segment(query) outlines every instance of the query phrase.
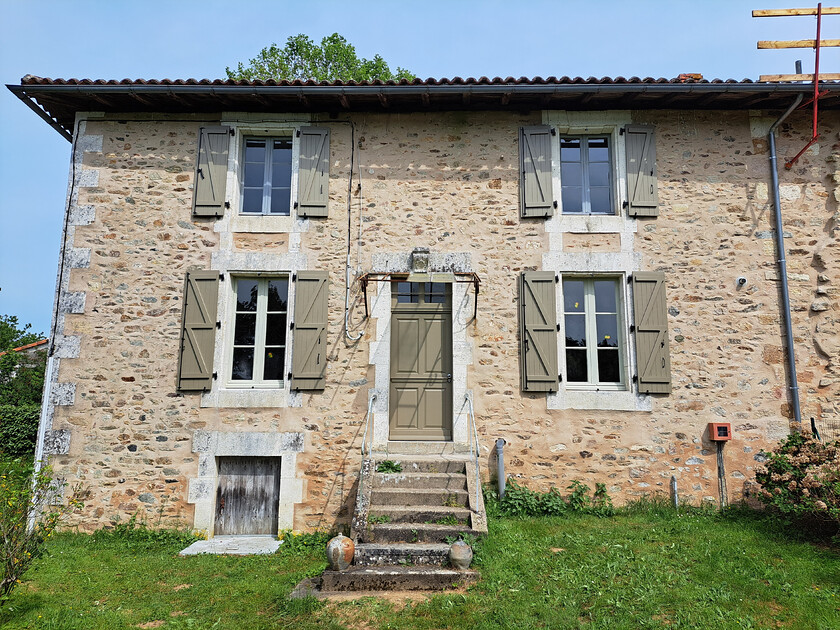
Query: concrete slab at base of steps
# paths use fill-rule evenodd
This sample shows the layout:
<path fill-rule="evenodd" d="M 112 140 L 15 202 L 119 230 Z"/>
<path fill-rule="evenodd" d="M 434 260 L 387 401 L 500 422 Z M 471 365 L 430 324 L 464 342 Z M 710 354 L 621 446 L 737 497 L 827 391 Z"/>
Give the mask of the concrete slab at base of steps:
<path fill-rule="evenodd" d="M 451 568 L 404 566 L 395 567 L 351 567 L 344 571 L 335 571 L 327 570 L 318 578 L 311 578 L 300 583 L 289 597 L 296 598 L 311 596 L 323 598 L 333 593 L 355 592 L 361 595 L 371 595 L 378 592 L 411 591 L 441 591 L 475 584 L 480 578 L 478 571 L 472 570 L 459 571 Z"/>
<path fill-rule="evenodd" d="M 439 565 L 446 565 L 449 561 L 449 553 L 450 545 L 445 543 L 392 543 L 388 544 L 368 543 L 360 543 L 355 546 L 354 562 L 356 566 Z"/>

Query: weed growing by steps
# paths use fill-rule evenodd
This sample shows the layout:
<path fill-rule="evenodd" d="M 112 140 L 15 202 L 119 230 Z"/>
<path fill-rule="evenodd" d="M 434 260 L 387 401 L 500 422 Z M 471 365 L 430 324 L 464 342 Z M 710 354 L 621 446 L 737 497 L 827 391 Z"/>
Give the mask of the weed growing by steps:
<path fill-rule="evenodd" d="M 371 524 L 385 524 L 391 522 L 391 517 L 388 515 L 368 515 L 368 522 Z"/>
<path fill-rule="evenodd" d="M 391 460 L 384 460 L 379 462 L 377 466 L 376 471 L 380 473 L 398 473 L 402 472 L 402 466 L 399 462 L 395 462 Z"/>
<path fill-rule="evenodd" d="M 506 485 L 505 497 L 500 500 L 498 494 L 492 486 L 485 486 L 484 490 L 485 506 L 488 513 L 495 516 L 561 516 L 572 512 L 591 514 L 600 517 L 609 517 L 615 513 L 612 501 L 603 483 L 597 483 L 594 495 L 590 496 L 591 488 L 576 479 L 567 488 L 570 492 L 566 498 L 555 486 L 545 492 L 534 491 L 509 479 Z"/>

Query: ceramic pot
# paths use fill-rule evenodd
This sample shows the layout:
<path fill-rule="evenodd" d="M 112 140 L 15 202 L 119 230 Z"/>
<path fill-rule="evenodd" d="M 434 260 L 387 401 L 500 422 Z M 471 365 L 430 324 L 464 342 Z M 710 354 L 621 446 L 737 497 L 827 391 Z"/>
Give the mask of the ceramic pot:
<path fill-rule="evenodd" d="M 462 570 L 468 569 L 473 557 L 473 552 L 470 546 L 462 540 L 458 540 L 451 545 L 449 552 L 450 563 L 455 569 Z"/>
<path fill-rule="evenodd" d="M 340 534 L 329 541 L 326 548 L 326 555 L 330 570 L 341 571 L 346 570 L 351 564 L 354 557 L 355 545 L 352 539 Z"/>

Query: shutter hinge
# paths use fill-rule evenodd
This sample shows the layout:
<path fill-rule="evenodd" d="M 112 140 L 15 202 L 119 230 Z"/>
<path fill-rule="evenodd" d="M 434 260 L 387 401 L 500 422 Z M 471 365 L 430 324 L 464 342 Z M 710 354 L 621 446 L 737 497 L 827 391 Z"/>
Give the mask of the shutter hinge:
<path fill-rule="evenodd" d="M 559 332 L 561 329 L 561 327 L 559 323 L 557 324 L 556 325 L 556 330 Z"/>
<path fill-rule="evenodd" d="M 299 202 L 297 201 L 295 201 L 293 206 L 295 210 L 296 209 L 299 207 Z"/>
<path fill-rule="evenodd" d="M 634 374 L 632 378 L 632 382 L 637 383 L 638 383 L 638 375 Z"/>
<path fill-rule="evenodd" d="M 550 128 L 550 132 L 552 136 L 556 136 L 557 134 L 556 128 L 552 127 Z"/>
<path fill-rule="evenodd" d="M 221 321 L 217 321 L 216 324 L 215 323 L 217 329 L 221 329 Z"/>
<path fill-rule="evenodd" d="M 220 281 L 224 281 L 225 279 L 225 275 L 224 273 L 220 273 L 219 276 Z"/>
<path fill-rule="evenodd" d="M 297 277 L 296 273 L 293 273 L 292 276 L 292 281 L 296 283 Z"/>
<path fill-rule="evenodd" d="M 301 133 L 300 129 L 296 130 L 296 137 L 300 137 Z"/>
<path fill-rule="evenodd" d="M 628 284 L 632 283 L 632 282 L 633 277 L 632 274 L 630 274 L 627 276 L 627 280 Z"/>
<path fill-rule="evenodd" d="M 235 129 L 231 127 L 230 129 L 229 127 L 229 133 L 231 136 L 235 136 Z"/>
<path fill-rule="evenodd" d="M 287 376 L 287 380 L 291 381 L 293 376 L 292 373 L 293 372 L 288 372 Z"/>
<path fill-rule="evenodd" d="M 563 382 L 563 376 L 562 374 L 558 374 L 558 378 L 559 382 Z"/>
<path fill-rule="evenodd" d="M 559 283 L 560 279 L 559 275 L 557 274 L 556 273 L 554 277 L 555 283 Z"/>
<path fill-rule="evenodd" d="M 631 333 L 635 332 L 636 328 L 635 325 L 630 325 L 629 330 Z"/>
<path fill-rule="evenodd" d="M 619 131 L 619 132 L 620 135 L 624 135 L 625 133 L 626 128 L 625 127 L 621 127 Z"/>
<path fill-rule="evenodd" d="M 625 200 L 622 204 L 623 209 L 627 209 L 629 206 L 629 202 Z"/>
<path fill-rule="evenodd" d="M 197 174 L 203 178 L 203 173 L 201 168 L 197 168 Z"/>
<path fill-rule="evenodd" d="M 555 199 L 553 202 L 553 208 L 558 208 L 558 203 Z"/>
<path fill-rule="evenodd" d="M 290 322 L 289 327 L 290 330 L 293 330 L 294 328 L 294 322 Z"/>
<path fill-rule="evenodd" d="M 230 203 L 229 201 L 225 201 L 224 204 L 224 206 L 226 209 L 230 209 Z"/>
<path fill-rule="evenodd" d="M 213 372 L 212 374 L 212 378 L 215 380 L 219 379 L 218 378 L 218 372 Z"/>

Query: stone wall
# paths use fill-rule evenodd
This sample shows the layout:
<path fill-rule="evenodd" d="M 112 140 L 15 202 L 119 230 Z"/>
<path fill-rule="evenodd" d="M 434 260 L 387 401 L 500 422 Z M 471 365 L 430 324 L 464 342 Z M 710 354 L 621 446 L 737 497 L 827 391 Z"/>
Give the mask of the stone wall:
<path fill-rule="evenodd" d="M 519 220 L 518 128 L 543 122 L 542 113 L 354 114 L 361 187 L 354 186 L 351 201 L 351 258 L 356 273 L 372 270 L 375 254 L 404 254 L 421 245 L 436 254 L 459 253 L 482 279 L 476 319 L 466 321 L 467 388 L 474 396 L 485 478 L 494 467 L 493 442 L 503 436 L 509 473 L 531 487 L 567 486 L 573 480 L 605 482 L 617 503 L 648 492 L 665 491 L 671 475 L 676 475 L 682 496 L 688 501 L 718 500 L 714 448 L 705 432 L 708 421 L 732 422 L 735 437 L 725 448 L 730 501 L 739 497 L 761 454 L 790 430 L 769 177 L 766 131 L 777 114 L 663 111 L 631 113 L 632 121 L 657 125 L 660 217 L 626 222 L 624 231 L 595 236 L 579 229 L 556 238 L 557 220 Z M 350 167 L 350 127 L 324 116 L 317 124 L 331 127 L 331 179 L 329 219 L 301 221 L 293 234 L 227 233 L 212 219 L 192 219 L 191 205 L 198 119 L 153 121 L 94 116 L 81 123 L 68 211 L 88 217 L 69 232 L 66 252 L 89 252 L 89 263 L 62 267 L 64 312 L 58 333 L 73 347 L 57 364 L 48 428 L 71 437 L 51 458 L 58 473 L 89 488 L 90 496 L 78 523 L 88 530 L 139 512 L 151 522 L 194 524 L 194 505 L 188 501 L 191 480 L 200 476 L 195 432 L 302 432 L 303 445 L 294 465 L 302 486 L 293 511 L 294 527 L 324 529 L 350 521 L 364 421 L 375 372 L 370 353 L 378 321 L 364 318 L 358 284 L 353 286 L 351 324 L 363 337 L 355 343 L 344 335 L 344 265 L 347 248 L 347 180 Z M 639 270 L 663 270 L 667 277 L 673 394 L 648 397 L 635 411 L 561 409 L 542 396 L 520 392 L 516 280 L 520 271 L 542 269 L 553 252 L 615 252 L 628 242 Z M 328 384 L 324 392 L 291 397 L 286 407 L 222 408 L 202 405 L 200 394 L 179 394 L 175 388 L 184 276 L 189 269 L 210 269 L 212 257 L 228 251 L 295 255 L 308 269 L 330 270 Z M 823 114 L 824 138 L 781 178 L 802 410 L 822 428 L 838 422 L 837 394 L 840 369 L 836 312 L 840 183 L 837 113 Z M 804 114 L 793 117 L 778 133 L 779 155 L 794 155 L 807 141 L 811 126 Z M 745 275 L 748 284 L 738 289 L 736 277 Z"/>

